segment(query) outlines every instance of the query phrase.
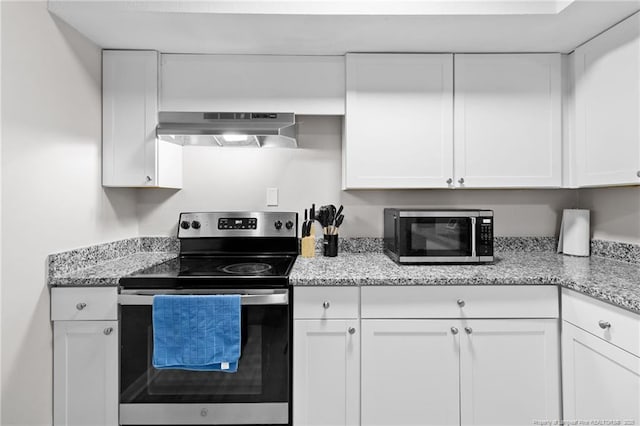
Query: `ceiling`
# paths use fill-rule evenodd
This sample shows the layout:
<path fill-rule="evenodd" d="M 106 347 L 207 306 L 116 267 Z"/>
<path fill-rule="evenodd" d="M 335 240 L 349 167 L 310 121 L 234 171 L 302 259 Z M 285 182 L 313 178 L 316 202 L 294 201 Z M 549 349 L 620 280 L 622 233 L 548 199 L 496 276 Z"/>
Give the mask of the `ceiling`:
<path fill-rule="evenodd" d="M 474 0 L 353 0 L 331 1 L 305 0 L 272 1 L 262 0 L 182 1 L 86 1 L 49 0 L 49 10 L 103 48 L 126 49 L 152 49 L 165 53 L 339 55 L 349 52 L 569 52 L 582 43 L 639 10 L 640 0 L 565 0 L 561 1 L 529 0 L 490 1 Z"/>

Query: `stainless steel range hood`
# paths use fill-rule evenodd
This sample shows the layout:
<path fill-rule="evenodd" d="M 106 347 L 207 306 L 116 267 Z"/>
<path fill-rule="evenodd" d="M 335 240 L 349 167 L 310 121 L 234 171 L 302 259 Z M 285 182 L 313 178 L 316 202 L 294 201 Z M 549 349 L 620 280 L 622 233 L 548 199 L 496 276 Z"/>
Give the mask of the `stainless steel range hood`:
<path fill-rule="evenodd" d="M 295 117 L 293 113 L 212 112 L 211 112 L 159 112 L 159 123 L 156 131 L 159 138 L 178 142 L 187 145 L 192 145 L 264 147 L 278 147 L 293 148 L 297 147 Z"/>

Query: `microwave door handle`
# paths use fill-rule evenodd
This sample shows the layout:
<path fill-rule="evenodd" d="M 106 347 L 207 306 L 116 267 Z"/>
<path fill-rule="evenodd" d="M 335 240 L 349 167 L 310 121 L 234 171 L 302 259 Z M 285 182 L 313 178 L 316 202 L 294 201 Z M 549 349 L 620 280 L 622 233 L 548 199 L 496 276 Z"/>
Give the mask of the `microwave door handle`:
<path fill-rule="evenodd" d="M 241 295 L 241 305 L 288 305 L 288 294 L 284 293 L 282 294 L 252 295 Z M 120 294 L 118 297 L 118 304 L 123 305 L 146 305 L 151 306 L 153 303 L 153 295 Z"/>
<path fill-rule="evenodd" d="M 476 229 L 477 231 L 476 224 L 476 217 L 471 217 L 471 225 L 472 229 L 471 236 L 471 249 L 472 247 L 471 257 L 475 258 L 477 253 L 476 252 Z"/>

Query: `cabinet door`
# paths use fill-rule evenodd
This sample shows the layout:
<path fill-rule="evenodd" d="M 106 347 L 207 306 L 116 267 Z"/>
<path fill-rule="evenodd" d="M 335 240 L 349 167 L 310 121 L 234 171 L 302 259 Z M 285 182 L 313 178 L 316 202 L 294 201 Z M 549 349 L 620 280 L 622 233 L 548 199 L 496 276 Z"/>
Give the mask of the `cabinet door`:
<path fill-rule="evenodd" d="M 453 150 L 453 103 L 453 67 L 451 54 L 347 54 L 346 59 L 346 107 L 343 158 L 344 171 L 343 184 L 344 188 L 448 188 L 447 180 L 452 178 Z"/>
<path fill-rule="evenodd" d="M 565 321 L 563 325 L 562 345 L 563 349 L 563 390 L 564 420 L 613 421 L 609 424 L 640 424 L 640 358 L 633 355 Z"/>
<path fill-rule="evenodd" d="M 597 186 L 635 184 L 640 184 L 640 78 L 640 15 L 636 14 L 575 50 L 576 173 L 578 186 Z"/>
<path fill-rule="evenodd" d="M 455 178 L 457 186 L 471 188 L 494 187 L 560 187 L 562 175 L 561 168 L 561 74 L 559 54 L 455 54 Z"/>
<path fill-rule="evenodd" d="M 158 69 L 158 53 L 153 51 L 108 51 L 103 51 L 103 185 L 108 186 L 154 186 L 156 181 L 155 158 L 155 130 L 157 125 Z"/>
<path fill-rule="evenodd" d="M 459 334 L 453 334 L 452 327 L 457 327 L 460 321 L 438 320 L 362 320 L 362 385 L 361 389 L 362 407 L 362 425 L 400 426 L 407 425 L 459 425 Z"/>
<path fill-rule="evenodd" d="M 360 384 L 359 369 L 360 348 L 358 320 L 294 320 L 293 384 L 293 424 L 297 426 L 316 425 L 320 426 L 359 425 L 359 388 Z"/>
<path fill-rule="evenodd" d="M 105 50 L 103 57 L 103 185 L 117 187 L 157 187 L 180 188 L 182 184 L 182 147 L 166 141 L 161 141 L 156 138 L 156 129 L 158 121 L 158 53 L 154 51 L 119 51 Z"/>
<path fill-rule="evenodd" d="M 59 426 L 75 425 L 80 426 L 98 425 L 111 426 L 118 425 L 118 321 L 54 321 L 54 425 Z"/>
<path fill-rule="evenodd" d="M 536 420 L 560 420 L 560 388 L 558 319 L 505 319 L 503 320 L 473 320 L 463 321 L 460 340 L 461 352 L 460 360 L 461 390 L 461 425 L 507 426 L 530 425 Z"/>

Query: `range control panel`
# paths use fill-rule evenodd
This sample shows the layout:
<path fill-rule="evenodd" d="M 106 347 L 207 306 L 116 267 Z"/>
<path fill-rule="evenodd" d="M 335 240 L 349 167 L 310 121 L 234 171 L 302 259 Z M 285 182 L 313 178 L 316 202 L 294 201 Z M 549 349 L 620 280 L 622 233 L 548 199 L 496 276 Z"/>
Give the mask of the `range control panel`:
<path fill-rule="evenodd" d="M 493 217 L 478 217 L 476 224 L 477 239 L 476 246 L 476 251 L 478 256 L 493 256 Z"/>
<path fill-rule="evenodd" d="M 298 222 L 298 214 L 294 212 L 191 212 L 180 214 L 178 226 L 178 238 L 200 238 L 223 237 L 297 237 Z"/>
<path fill-rule="evenodd" d="M 218 218 L 218 229 L 257 229 L 257 218 Z"/>

